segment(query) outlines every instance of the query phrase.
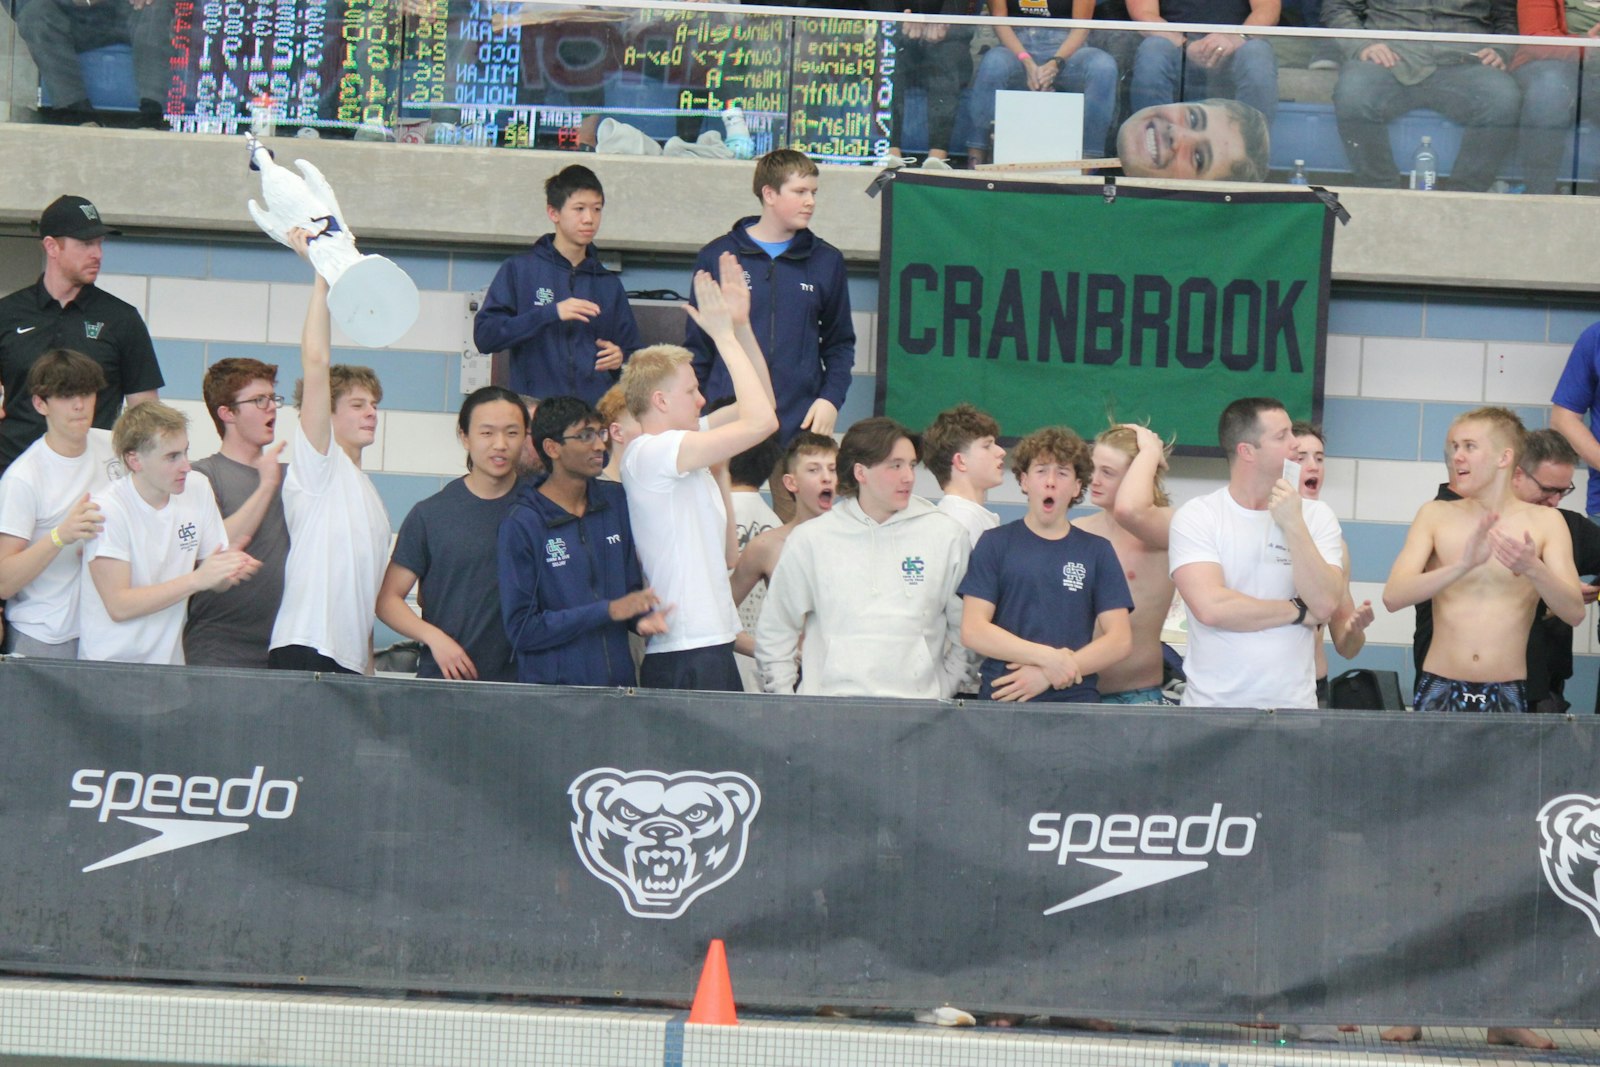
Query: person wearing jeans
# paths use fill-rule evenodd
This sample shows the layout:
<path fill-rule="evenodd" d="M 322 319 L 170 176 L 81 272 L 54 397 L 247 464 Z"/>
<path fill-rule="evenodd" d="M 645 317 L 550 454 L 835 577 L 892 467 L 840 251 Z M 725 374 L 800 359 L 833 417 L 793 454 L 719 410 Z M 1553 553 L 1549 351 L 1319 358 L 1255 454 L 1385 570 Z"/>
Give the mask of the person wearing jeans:
<path fill-rule="evenodd" d="M 995 93 L 1002 89 L 1079 92 L 1085 95 L 1082 158 L 1103 158 L 1116 109 L 1118 73 L 1115 61 L 1105 51 L 1085 45 L 1088 29 L 1054 29 L 1043 25 L 1018 28 L 1003 24 L 995 27 L 1001 45 L 984 54 L 974 79 L 971 98 L 969 158 L 974 163 L 986 161 L 995 114 Z M 1073 18 L 1087 20 L 1093 17 L 1094 0 L 989 0 L 990 13 L 996 17 Z"/>
<path fill-rule="evenodd" d="M 1582 82 L 1582 114 L 1592 117 L 1600 106 L 1600 74 L 1591 69 L 1593 53 L 1576 49 L 1528 45 L 1520 46 L 1510 68 L 1522 92 L 1520 135 L 1520 153 L 1526 192 L 1545 194 L 1559 192 L 1557 182 L 1571 183 L 1573 173 L 1558 174 L 1567 149 L 1573 146 Z M 1581 0 L 1523 0 L 1518 5 L 1518 32 L 1525 36 L 1600 37 L 1600 11 Z"/>
<path fill-rule="evenodd" d="M 1278 100 L 1277 62 L 1270 42 L 1232 29 L 1277 24 L 1281 0 L 1129 0 L 1128 11 L 1133 20 L 1151 23 L 1205 23 L 1229 28 L 1225 31 L 1186 34 L 1150 29 L 1135 54 L 1130 89 L 1130 107 L 1135 111 L 1151 106 L 1212 97 L 1234 98 L 1260 111 L 1270 127 Z"/>

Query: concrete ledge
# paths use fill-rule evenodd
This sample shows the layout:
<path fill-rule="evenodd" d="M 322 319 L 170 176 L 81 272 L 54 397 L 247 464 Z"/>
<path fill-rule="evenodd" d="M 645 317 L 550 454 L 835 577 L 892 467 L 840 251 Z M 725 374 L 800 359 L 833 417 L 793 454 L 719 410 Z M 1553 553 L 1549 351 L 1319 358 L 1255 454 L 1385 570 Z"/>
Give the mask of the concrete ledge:
<path fill-rule="evenodd" d="M 604 244 L 617 250 L 693 253 L 741 216 L 755 212 L 750 163 L 278 138 L 272 142 L 282 162 L 306 157 L 327 173 L 354 228 L 360 236 L 455 248 L 511 249 L 547 231 L 541 183 L 558 167 L 577 160 L 592 166 L 607 185 L 609 203 Z M 1591 256 L 1600 222 L 1600 198 L 1348 190 L 1340 193 L 1354 219 L 1336 234 L 1333 274 L 1337 280 L 1433 286 L 1580 291 L 1600 291 Z M 132 232 L 171 234 L 256 233 L 243 206 L 260 188 L 247 169 L 242 138 L 56 127 L 0 123 L 0 158 L 18 162 L 0 185 L 0 233 L 25 234 L 43 206 L 64 191 L 89 196 L 113 223 Z M 872 265 L 878 258 L 881 201 L 863 194 L 873 173 L 863 168 L 823 167 L 819 231 L 854 263 Z M 966 180 L 985 182 L 990 176 L 958 172 Z M 1227 184 L 1193 183 L 1197 187 L 1238 190 Z M 1124 179 L 1127 184 L 1177 184 Z"/>
<path fill-rule="evenodd" d="M 1231 1025 L 1181 1024 L 1174 1033 L 974 1029 L 952 1030 L 903 1022 L 746 1016 L 737 1027 L 685 1025 L 683 1012 L 643 1009 L 482 1004 L 341 994 L 315 994 L 19 979 L 0 980 L 0 1057 L 49 1057 L 54 1064 L 88 1061 L 288 1067 L 315 1062 L 320 1067 L 520 1067 L 552 1063 L 566 1067 L 682 1067 L 787 1064 L 1012 1067 L 1170 1067 L 1175 1064 L 1244 1067 L 1465 1067 L 1476 1064 L 1594 1063 L 1592 1031 L 1551 1031 L 1562 1052 L 1536 1053 L 1484 1046 L 1482 1029 L 1429 1028 L 1417 1047 L 1382 1044 L 1370 1026 L 1325 1045 L 1292 1040 L 1279 1030 L 1247 1030 Z"/>

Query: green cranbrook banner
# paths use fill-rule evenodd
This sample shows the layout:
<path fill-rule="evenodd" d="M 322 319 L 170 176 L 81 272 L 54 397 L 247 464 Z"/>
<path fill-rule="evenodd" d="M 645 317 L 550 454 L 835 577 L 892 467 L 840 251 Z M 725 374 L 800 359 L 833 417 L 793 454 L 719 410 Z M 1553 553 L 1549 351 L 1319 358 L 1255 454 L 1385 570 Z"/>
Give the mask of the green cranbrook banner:
<path fill-rule="evenodd" d="M 1008 438 L 1051 424 L 1069 424 L 1087 437 L 1107 426 L 1107 420 L 1147 422 L 1186 454 L 1217 454 L 1216 427 L 1220 411 L 1234 398 L 1261 395 L 1279 398 L 1295 418 L 1320 418 L 1334 215 L 1310 191 L 1215 193 L 1016 182 L 985 182 L 898 172 L 889 180 L 883 218 L 877 410 L 915 428 L 925 427 L 940 410 L 967 400 L 996 416 Z"/>

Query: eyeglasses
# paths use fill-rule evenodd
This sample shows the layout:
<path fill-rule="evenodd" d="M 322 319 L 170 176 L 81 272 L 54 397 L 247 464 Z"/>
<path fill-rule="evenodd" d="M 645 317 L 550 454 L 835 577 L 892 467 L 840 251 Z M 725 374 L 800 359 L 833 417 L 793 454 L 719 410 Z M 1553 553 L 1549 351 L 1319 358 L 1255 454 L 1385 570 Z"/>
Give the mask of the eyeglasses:
<path fill-rule="evenodd" d="M 266 411 L 284 405 L 284 396 L 276 394 L 253 396 L 228 405 L 237 409 L 247 405 L 253 406 L 262 411 Z"/>
<path fill-rule="evenodd" d="M 1551 487 L 1544 485 L 1528 474 L 1529 479 L 1539 489 L 1542 496 L 1556 495 L 1560 500 L 1565 498 L 1575 491 L 1576 486 L 1572 484 L 1562 487 Z"/>
<path fill-rule="evenodd" d="M 578 441 L 587 444 L 592 444 L 597 441 L 604 440 L 606 436 L 606 430 L 590 427 L 583 430 L 576 434 L 560 436 L 563 442 Z"/>

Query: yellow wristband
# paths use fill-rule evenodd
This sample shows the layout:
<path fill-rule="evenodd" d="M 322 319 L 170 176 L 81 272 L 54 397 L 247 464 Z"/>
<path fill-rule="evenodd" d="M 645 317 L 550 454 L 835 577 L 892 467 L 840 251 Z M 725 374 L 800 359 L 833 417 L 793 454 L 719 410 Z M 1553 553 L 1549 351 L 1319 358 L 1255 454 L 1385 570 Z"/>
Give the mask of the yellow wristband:
<path fill-rule="evenodd" d="M 59 549 L 64 549 L 67 545 L 61 538 L 58 532 L 58 528 L 53 528 L 50 532 L 50 537 L 53 544 Z"/>

